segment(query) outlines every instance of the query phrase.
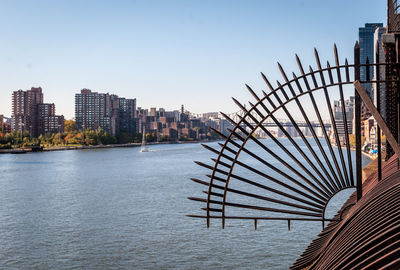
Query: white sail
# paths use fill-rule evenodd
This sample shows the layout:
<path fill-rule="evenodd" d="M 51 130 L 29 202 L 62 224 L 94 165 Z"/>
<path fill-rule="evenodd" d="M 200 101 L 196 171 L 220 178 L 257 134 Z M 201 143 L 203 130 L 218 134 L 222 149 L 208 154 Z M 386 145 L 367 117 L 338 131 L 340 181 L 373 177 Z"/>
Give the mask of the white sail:
<path fill-rule="evenodd" d="M 147 152 L 149 151 L 145 143 L 145 127 L 143 127 L 143 130 L 142 143 L 140 152 Z"/>

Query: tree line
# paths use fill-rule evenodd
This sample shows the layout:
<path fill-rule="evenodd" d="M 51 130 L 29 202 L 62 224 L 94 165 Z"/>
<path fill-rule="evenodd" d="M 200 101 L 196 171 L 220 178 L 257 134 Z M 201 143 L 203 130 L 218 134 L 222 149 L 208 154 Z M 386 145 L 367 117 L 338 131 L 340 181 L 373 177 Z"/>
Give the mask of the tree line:
<path fill-rule="evenodd" d="M 30 131 L 14 131 L 7 133 L 0 132 L 0 149 L 7 149 L 24 147 L 41 146 L 46 147 L 69 146 L 100 145 L 124 143 L 141 142 L 142 138 L 142 134 L 136 134 L 122 133 L 115 136 L 110 135 L 99 127 L 97 130 L 87 129 L 83 132 L 82 130 L 76 130 L 74 120 L 65 120 L 64 125 L 64 132 L 60 133 L 50 133 L 42 134 L 36 138 L 31 138 L 29 132 Z M 167 141 L 170 139 L 166 136 L 162 136 L 158 139 L 155 132 L 147 132 L 145 137 L 147 142 L 163 141 Z M 217 135 L 212 132 L 212 134 L 208 134 L 210 139 L 215 139 Z M 181 140 L 193 140 L 186 138 L 181 138 Z"/>

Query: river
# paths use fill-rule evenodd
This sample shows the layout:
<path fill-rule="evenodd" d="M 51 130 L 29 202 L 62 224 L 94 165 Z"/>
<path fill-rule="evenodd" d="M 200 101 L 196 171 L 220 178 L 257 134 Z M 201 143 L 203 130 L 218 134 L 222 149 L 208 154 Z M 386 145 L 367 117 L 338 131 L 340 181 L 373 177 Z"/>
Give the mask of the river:
<path fill-rule="evenodd" d="M 287 223 L 278 221 L 260 221 L 255 232 L 252 221 L 229 221 L 225 229 L 221 228 L 220 220 L 213 221 L 210 229 L 206 228 L 205 221 L 186 217 L 186 214 L 199 213 L 201 204 L 187 200 L 187 196 L 201 196 L 203 187 L 190 181 L 191 176 L 204 179 L 205 170 L 192 162 L 196 160 L 207 161 L 212 155 L 198 144 L 150 145 L 150 152 L 140 153 L 138 148 L 122 148 L 47 152 L 18 155 L 0 155 L 0 268 L 25 269 L 255 269 L 284 269 L 289 267 L 321 229 L 321 223 L 293 222 L 291 230 L 287 231 Z M 348 191 L 338 202 L 337 208 L 348 195 Z M 216 141 L 208 145 L 218 147 Z"/>

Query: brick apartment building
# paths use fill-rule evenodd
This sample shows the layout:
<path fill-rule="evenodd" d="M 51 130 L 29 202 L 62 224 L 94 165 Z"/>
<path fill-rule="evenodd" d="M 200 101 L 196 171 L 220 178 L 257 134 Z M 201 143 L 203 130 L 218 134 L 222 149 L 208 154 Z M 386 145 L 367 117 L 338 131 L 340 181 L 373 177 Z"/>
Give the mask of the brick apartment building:
<path fill-rule="evenodd" d="M 54 104 L 43 104 L 43 95 L 41 87 L 33 87 L 29 90 L 24 91 L 22 90 L 14 91 L 12 94 L 12 114 L 11 129 L 17 131 L 21 130 L 24 131 L 29 131 L 30 137 L 37 137 L 41 134 L 56 132 L 63 132 L 64 128 L 64 117 L 55 115 L 55 108 Z M 46 111 L 50 107 L 52 109 Z"/>
<path fill-rule="evenodd" d="M 82 89 L 80 93 L 75 94 L 75 113 L 76 129 L 79 130 L 89 129 L 96 130 L 100 127 L 104 131 L 114 136 L 123 132 L 134 134 L 136 131 L 136 99 L 132 99 L 120 98 L 116 95 L 111 95 L 107 93 L 103 93 L 93 92 L 89 89 Z"/>

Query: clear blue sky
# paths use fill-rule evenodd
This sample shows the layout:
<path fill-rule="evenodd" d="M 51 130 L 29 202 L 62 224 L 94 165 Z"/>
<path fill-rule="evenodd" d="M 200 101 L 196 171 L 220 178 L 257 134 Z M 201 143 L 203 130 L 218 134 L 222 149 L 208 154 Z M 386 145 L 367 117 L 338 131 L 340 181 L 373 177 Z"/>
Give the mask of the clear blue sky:
<path fill-rule="evenodd" d="M 368 22 L 386 22 L 386 1 L 370 0 L 294 0 L 280 1 L 276 0 L 252 1 L 219 0 L 151 1 L 44 1 L 38 0 L 32 1 L 2 0 L 0 5 L 0 113 L 11 117 L 11 92 L 20 89 L 28 89 L 33 86 L 42 86 L 46 102 L 56 103 L 56 112 L 70 118 L 74 116 L 74 94 L 83 88 L 112 93 L 129 98 L 137 98 L 137 105 L 143 107 L 163 107 L 167 109 L 179 109 L 182 103 L 189 110 L 196 113 L 215 111 L 233 112 L 238 110 L 229 97 L 233 96 L 244 102 L 251 99 L 243 83 L 247 83 L 258 90 L 266 88 L 259 74 L 261 70 L 273 81 L 281 79 L 276 64 L 278 60 L 287 71 L 298 71 L 294 56 L 297 52 L 305 65 L 314 64 L 313 48 L 318 47 L 322 60 L 333 59 L 333 43 L 337 43 L 340 55 L 352 58 L 354 44 L 358 36 L 358 28 Z"/>

